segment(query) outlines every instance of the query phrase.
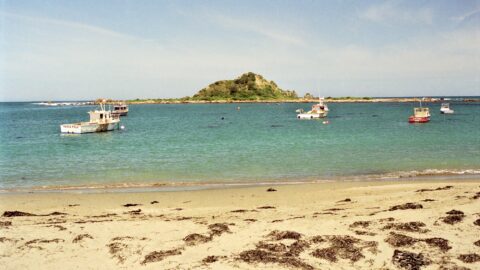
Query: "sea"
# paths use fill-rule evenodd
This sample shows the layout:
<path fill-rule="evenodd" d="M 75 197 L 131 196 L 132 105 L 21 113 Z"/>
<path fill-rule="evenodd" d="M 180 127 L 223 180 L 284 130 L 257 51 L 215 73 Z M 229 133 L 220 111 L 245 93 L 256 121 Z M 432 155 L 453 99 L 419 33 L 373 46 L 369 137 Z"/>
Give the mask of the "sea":
<path fill-rule="evenodd" d="M 87 112 L 96 106 L 46 106 L 33 102 L 0 102 L 0 192 L 70 190 L 117 190 L 141 188 L 146 190 L 161 189 L 188 189 L 194 187 L 226 185 L 246 185 L 334 181 L 358 181 L 368 179 L 416 179 L 426 176 L 478 177 L 480 173 L 480 103 L 450 101 L 455 113 L 451 115 L 440 114 L 440 103 L 423 103 L 431 112 L 431 122 L 424 124 L 409 124 L 408 119 L 417 103 L 329 103 L 330 113 L 325 120 L 298 120 L 295 111 L 300 108 L 308 110 L 313 103 L 172 104 L 153 104 L 131 105 L 129 115 L 120 119 L 123 129 L 102 133 L 68 135 L 60 133 L 60 124 L 89 120 Z"/>

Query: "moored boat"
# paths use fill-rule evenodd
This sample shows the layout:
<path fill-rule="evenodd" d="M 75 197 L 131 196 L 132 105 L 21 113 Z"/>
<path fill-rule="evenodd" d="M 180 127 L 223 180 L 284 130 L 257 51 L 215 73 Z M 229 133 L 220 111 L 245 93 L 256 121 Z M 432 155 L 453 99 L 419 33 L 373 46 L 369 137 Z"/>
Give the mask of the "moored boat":
<path fill-rule="evenodd" d="M 418 107 L 414 108 L 414 115 L 410 116 L 409 119 L 409 123 L 426 123 L 430 121 L 430 115 L 429 108 L 423 107 L 421 101 L 420 102 L 420 107 Z"/>
<path fill-rule="evenodd" d="M 115 114 L 121 116 L 127 116 L 129 110 L 128 105 L 124 104 L 117 104 L 113 106 L 112 114 Z"/>
<path fill-rule="evenodd" d="M 90 116 L 89 122 L 81 122 L 69 124 L 62 124 L 60 127 L 62 133 L 69 133 L 78 134 L 100 132 L 111 131 L 118 127 L 120 120 L 119 115 L 115 114 L 112 114 L 111 110 L 105 110 L 105 104 L 101 102 L 99 110 L 96 110 L 88 112 Z"/>
<path fill-rule="evenodd" d="M 454 112 L 454 110 L 450 108 L 450 104 L 448 103 L 442 103 L 441 105 L 440 112 L 443 114 L 453 114 Z"/>
<path fill-rule="evenodd" d="M 324 101 L 324 97 L 320 97 L 322 98 L 319 98 L 319 103 L 312 106 L 311 110 L 307 112 L 303 112 L 303 108 L 296 111 L 297 113 L 298 111 L 297 118 L 300 119 L 314 119 L 323 118 L 327 116 L 329 111 L 329 109 L 327 105 Z"/>

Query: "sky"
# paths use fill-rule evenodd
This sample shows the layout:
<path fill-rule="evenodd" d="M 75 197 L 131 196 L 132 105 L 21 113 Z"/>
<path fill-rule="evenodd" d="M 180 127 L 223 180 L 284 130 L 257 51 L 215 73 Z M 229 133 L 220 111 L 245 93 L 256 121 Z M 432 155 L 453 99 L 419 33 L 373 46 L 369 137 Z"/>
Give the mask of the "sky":
<path fill-rule="evenodd" d="M 254 72 L 274 81 L 283 89 L 294 90 L 300 95 L 307 93 L 324 96 L 433 96 L 480 95 L 480 0 L 467 1 L 417 0 L 372 1 L 322 0 L 193 1 L 131 0 L 102 1 L 0 0 L 0 101 L 89 100 L 99 98 L 125 99 L 146 98 L 170 98 L 190 96 L 215 81 L 235 78 L 246 72 Z"/>

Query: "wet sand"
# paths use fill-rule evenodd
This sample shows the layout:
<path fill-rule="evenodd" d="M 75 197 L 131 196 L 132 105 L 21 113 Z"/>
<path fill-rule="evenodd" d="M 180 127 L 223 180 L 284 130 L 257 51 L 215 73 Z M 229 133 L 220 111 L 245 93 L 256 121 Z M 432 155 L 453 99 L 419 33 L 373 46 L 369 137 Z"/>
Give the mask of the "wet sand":
<path fill-rule="evenodd" d="M 6 269 L 259 269 L 480 269 L 480 180 L 451 179 L 446 181 L 410 181 L 330 183 L 235 188 L 214 190 L 167 192 L 83 194 L 73 193 L 0 194 L 0 265 Z"/>

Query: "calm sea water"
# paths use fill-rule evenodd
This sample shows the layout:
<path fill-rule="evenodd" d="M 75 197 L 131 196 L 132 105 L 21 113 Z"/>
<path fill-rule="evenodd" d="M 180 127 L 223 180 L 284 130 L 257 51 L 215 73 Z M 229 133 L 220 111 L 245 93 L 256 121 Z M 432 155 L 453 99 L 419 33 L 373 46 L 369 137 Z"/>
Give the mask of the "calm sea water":
<path fill-rule="evenodd" d="M 408 124 L 407 119 L 414 107 L 413 103 L 330 104 L 329 125 L 313 120 L 297 120 L 295 110 L 299 108 L 308 109 L 312 104 L 245 104 L 131 105 L 129 115 L 121 120 L 126 130 L 105 133 L 74 135 L 60 135 L 59 124 L 88 120 L 87 111 L 95 107 L 46 107 L 28 103 L 0 103 L 0 189 L 45 186 L 79 186 L 132 183 L 213 182 L 250 182 L 338 179 L 349 179 L 359 177 L 393 177 L 403 175 L 457 173 L 480 173 L 480 103 L 452 103 L 455 115 L 440 115 L 439 110 L 440 104 L 425 104 L 431 109 L 432 121 L 426 124 Z"/>

